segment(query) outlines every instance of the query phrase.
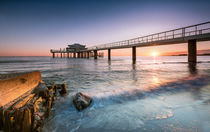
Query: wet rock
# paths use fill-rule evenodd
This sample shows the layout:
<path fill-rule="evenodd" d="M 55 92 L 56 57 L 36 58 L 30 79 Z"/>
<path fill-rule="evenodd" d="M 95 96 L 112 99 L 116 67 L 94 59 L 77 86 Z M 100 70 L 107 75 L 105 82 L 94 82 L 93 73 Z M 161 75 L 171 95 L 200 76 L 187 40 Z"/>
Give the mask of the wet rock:
<path fill-rule="evenodd" d="M 40 116 L 37 114 L 34 115 L 34 120 L 38 121 L 41 120 Z"/>
<path fill-rule="evenodd" d="M 92 103 L 92 98 L 88 95 L 80 92 L 76 94 L 73 98 L 73 102 L 75 106 L 77 109 L 78 110 L 80 111 L 86 108 Z"/>
<path fill-rule="evenodd" d="M 46 85 L 49 90 L 54 89 L 56 87 L 56 83 L 52 82 L 46 82 L 48 83 L 45 82 Z"/>
<path fill-rule="evenodd" d="M 44 84 L 46 83 L 41 83 L 34 89 L 33 93 L 34 91 L 34 93 L 39 95 L 39 97 L 43 97 L 41 98 L 45 99 L 49 98 L 50 94 L 49 96 L 49 91 L 46 85 Z"/>
<path fill-rule="evenodd" d="M 58 89 L 62 89 L 58 92 L 62 95 L 63 95 L 67 93 L 67 88 L 66 84 L 60 84 L 62 85 L 58 85 Z"/>

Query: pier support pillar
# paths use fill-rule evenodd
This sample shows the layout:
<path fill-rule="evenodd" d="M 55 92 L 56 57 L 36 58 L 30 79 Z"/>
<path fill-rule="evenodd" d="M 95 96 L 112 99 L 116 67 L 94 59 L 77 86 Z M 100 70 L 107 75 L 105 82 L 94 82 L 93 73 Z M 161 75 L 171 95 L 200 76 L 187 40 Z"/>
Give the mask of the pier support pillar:
<path fill-rule="evenodd" d="M 78 58 L 80 58 L 80 52 L 76 53 L 78 54 L 77 57 Z"/>
<path fill-rule="evenodd" d="M 110 62 L 111 58 L 111 49 L 108 49 L 108 59 Z"/>
<path fill-rule="evenodd" d="M 84 52 L 81 52 L 81 58 L 85 57 L 84 56 Z"/>
<path fill-rule="evenodd" d="M 73 58 L 76 58 L 76 52 L 73 53 Z"/>
<path fill-rule="evenodd" d="M 132 60 L 133 64 L 136 64 L 136 46 L 133 46 L 132 49 Z"/>
<path fill-rule="evenodd" d="M 88 50 L 87 54 L 87 58 L 91 57 L 90 56 L 90 52 Z"/>
<path fill-rule="evenodd" d="M 52 57 L 55 58 L 55 53 L 52 53 Z"/>
<path fill-rule="evenodd" d="M 63 57 L 61 52 L 60 55 L 61 59 Z"/>
<path fill-rule="evenodd" d="M 196 40 L 189 40 L 188 43 L 188 62 L 191 63 L 196 63 L 197 61 L 197 50 L 196 46 L 197 48 L 196 44 Z"/>
<path fill-rule="evenodd" d="M 94 59 L 97 59 L 97 50 L 94 50 Z"/>
<path fill-rule="evenodd" d="M 67 53 L 67 58 L 69 58 L 69 53 Z"/>

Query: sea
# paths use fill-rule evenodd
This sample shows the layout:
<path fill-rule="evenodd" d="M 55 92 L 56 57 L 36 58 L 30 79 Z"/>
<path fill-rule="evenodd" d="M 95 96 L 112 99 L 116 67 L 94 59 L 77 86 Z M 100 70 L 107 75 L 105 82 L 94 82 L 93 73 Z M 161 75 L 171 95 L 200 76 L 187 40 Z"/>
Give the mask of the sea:
<path fill-rule="evenodd" d="M 54 82 L 58 84 L 67 83 L 68 94 L 64 96 L 59 96 L 56 100 L 50 116 L 45 121 L 42 131 L 47 132 L 128 132 L 152 131 L 157 132 L 210 132 L 210 56 L 197 56 L 198 64 L 188 64 L 187 60 L 187 56 L 160 56 L 154 57 L 138 56 L 136 64 L 132 64 L 132 58 L 127 56 L 112 56 L 111 61 L 108 61 L 107 57 L 95 59 L 92 58 L 88 59 L 61 58 L 41 57 L 0 57 L 0 74 L 41 70 L 43 82 Z M 82 111 L 77 111 L 72 102 L 72 97 L 78 92 L 83 92 L 89 95 L 93 98 L 92 104 L 86 109 Z"/>

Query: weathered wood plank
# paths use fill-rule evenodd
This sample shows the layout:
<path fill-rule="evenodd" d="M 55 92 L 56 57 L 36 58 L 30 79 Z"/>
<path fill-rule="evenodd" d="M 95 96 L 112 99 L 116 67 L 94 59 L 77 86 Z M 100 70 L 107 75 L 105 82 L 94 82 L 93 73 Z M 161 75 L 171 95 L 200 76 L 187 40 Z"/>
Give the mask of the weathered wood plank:
<path fill-rule="evenodd" d="M 16 103 L 12 106 L 12 109 L 17 109 L 24 106 L 25 105 L 32 99 L 34 98 L 35 94 L 31 94 L 29 95 Z"/>
<path fill-rule="evenodd" d="M 32 90 L 34 88 L 42 81 L 41 79 L 41 75 L 40 71 L 33 71 L 35 72 L 24 73 L 22 74 L 18 73 L 18 76 L 14 74 L 15 78 L 8 78 L 1 80 L 0 81 L 0 107 L 5 105 L 22 95 L 28 91 Z"/>

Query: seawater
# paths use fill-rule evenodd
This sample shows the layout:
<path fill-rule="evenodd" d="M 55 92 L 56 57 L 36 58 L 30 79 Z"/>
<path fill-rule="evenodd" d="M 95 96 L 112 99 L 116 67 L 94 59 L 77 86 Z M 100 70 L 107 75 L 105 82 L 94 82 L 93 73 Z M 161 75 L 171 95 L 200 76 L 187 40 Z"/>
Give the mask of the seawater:
<path fill-rule="evenodd" d="M 131 57 L 112 57 L 110 62 L 106 57 L 96 60 L 92 59 L 75 59 L 43 57 L 0 57 L 0 74 L 7 73 L 31 71 L 32 70 L 40 70 L 44 81 L 48 82 L 65 83 L 68 85 L 68 95 L 57 99 L 50 116 L 45 122 L 43 129 L 44 132 L 69 132 L 74 131 L 79 132 L 86 131 L 97 132 L 124 131 L 128 132 L 151 131 L 171 131 L 210 132 L 210 56 L 198 56 L 198 61 L 197 65 L 188 65 L 186 56 L 160 56 L 155 58 L 151 57 L 137 57 L 137 64 L 132 64 Z M 93 102 L 90 107 L 80 112 L 77 111 L 73 105 L 71 97 L 78 92 L 84 92 L 93 97 Z"/>

